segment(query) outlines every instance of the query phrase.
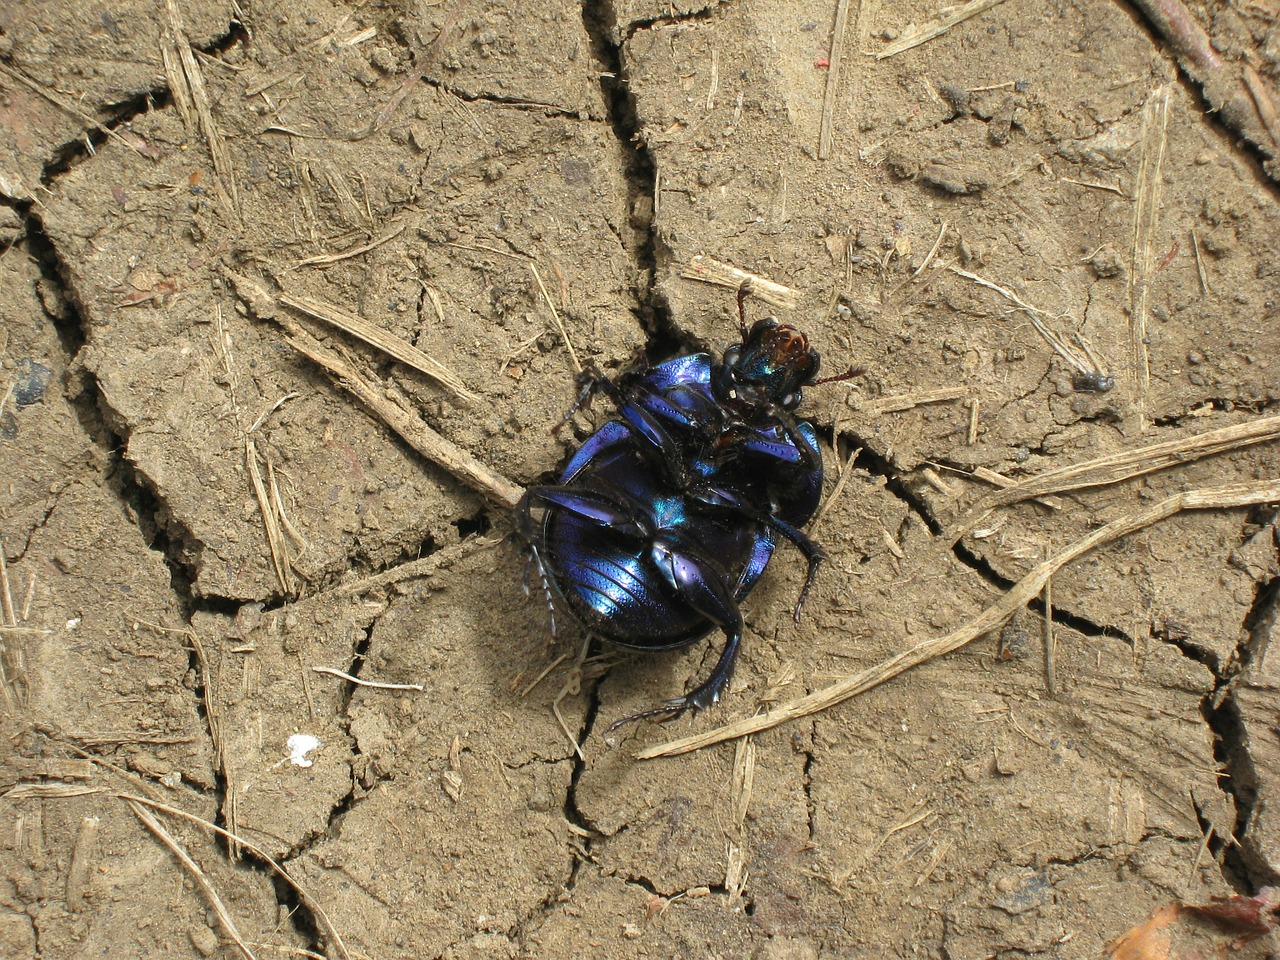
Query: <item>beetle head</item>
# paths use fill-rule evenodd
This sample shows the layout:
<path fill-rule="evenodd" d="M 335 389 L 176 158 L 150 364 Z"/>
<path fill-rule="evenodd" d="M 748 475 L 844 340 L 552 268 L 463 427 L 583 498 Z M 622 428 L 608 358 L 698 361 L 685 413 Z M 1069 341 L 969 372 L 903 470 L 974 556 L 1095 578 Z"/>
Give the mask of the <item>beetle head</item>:
<path fill-rule="evenodd" d="M 742 342 L 731 346 L 726 350 L 721 364 L 713 377 L 713 387 L 718 399 L 732 406 L 755 410 L 777 408 L 792 411 L 798 407 L 802 398 L 802 388 L 813 384 L 820 365 L 819 353 L 810 347 L 806 336 L 799 330 L 769 317 L 758 321 L 744 334 Z"/>

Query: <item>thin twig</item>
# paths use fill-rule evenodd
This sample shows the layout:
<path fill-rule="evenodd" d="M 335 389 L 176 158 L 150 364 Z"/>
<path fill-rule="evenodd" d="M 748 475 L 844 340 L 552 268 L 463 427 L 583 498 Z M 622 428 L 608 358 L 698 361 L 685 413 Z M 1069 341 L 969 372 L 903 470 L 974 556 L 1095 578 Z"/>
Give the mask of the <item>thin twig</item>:
<path fill-rule="evenodd" d="M 319 902 L 303 887 L 274 859 L 260 846 L 209 821 L 174 806 L 137 795 L 119 793 L 118 797 L 132 805 L 139 804 L 192 822 L 247 849 L 260 858 L 293 890 L 298 894 L 299 899 L 313 914 L 344 960 L 353 960 L 344 940 Z"/>
<path fill-rule="evenodd" d="M 357 685 L 366 687 L 382 689 L 424 691 L 425 687 L 420 684 L 414 684 L 383 682 L 366 680 L 334 668 L 313 665 L 310 669 L 314 672 L 335 676 Z"/>
<path fill-rule="evenodd" d="M 226 933 L 235 943 L 246 960 L 256 960 L 255 955 L 241 936 L 233 918 L 206 874 L 149 809 L 137 800 L 125 798 L 126 802 L 137 817 L 174 855 L 187 870 L 204 893 L 206 898 Z"/>
<path fill-rule="evenodd" d="M 913 48 L 941 36 L 960 23 L 997 5 L 1004 0 L 972 0 L 964 5 L 944 8 L 934 20 L 909 26 L 902 31 L 898 39 L 876 54 L 876 60 L 882 60 Z"/>
<path fill-rule="evenodd" d="M 565 345 L 576 373 L 581 373 L 583 368 L 557 310 L 548 292 L 535 263 L 529 261 L 528 266 L 551 312 L 553 320 Z"/>

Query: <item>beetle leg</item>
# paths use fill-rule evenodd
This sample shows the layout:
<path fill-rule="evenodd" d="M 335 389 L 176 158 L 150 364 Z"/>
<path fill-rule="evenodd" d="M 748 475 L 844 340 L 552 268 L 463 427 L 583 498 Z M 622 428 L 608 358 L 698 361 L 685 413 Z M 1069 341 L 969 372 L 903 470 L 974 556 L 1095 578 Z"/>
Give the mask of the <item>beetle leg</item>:
<path fill-rule="evenodd" d="M 609 731 L 634 720 L 649 718 L 675 719 L 686 711 L 704 709 L 716 703 L 732 677 L 743 631 L 743 621 L 739 608 L 723 573 L 712 560 L 701 555 L 681 538 L 658 537 L 651 548 L 651 557 L 664 577 L 687 603 L 724 631 L 726 638 L 725 646 L 714 668 L 704 681 L 683 697 L 671 700 L 659 707 L 626 716 L 610 726 Z"/>
<path fill-rule="evenodd" d="M 790 541 L 803 555 L 807 562 L 806 577 L 793 611 L 793 621 L 800 623 L 801 610 L 807 598 L 821 564 L 828 558 L 821 546 L 796 527 L 771 514 L 761 518 L 764 523 Z"/>
<path fill-rule="evenodd" d="M 637 511 L 636 506 L 619 497 L 615 498 L 596 491 L 555 486 L 535 486 L 527 489 L 519 505 L 522 533 L 532 542 L 532 523 L 530 508 L 536 501 L 546 507 L 555 507 L 572 513 L 599 526 L 611 528 L 621 534 L 636 537 L 645 537 L 646 529 L 639 519 L 643 514 Z"/>
<path fill-rule="evenodd" d="M 709 486 L 694 492 L 694 496 L 701 502 L 711 507 L 731 510 L 767 527 L 792 543 L 805 557 L 807 564 L 806 578 L 793 611 L 793 618 L 796 623 L 800 623 L 800 614 L 821 565 L 827 558 L 825 551 L 799 528 L 771 513 L 758 510 L 727 489 Z"/>

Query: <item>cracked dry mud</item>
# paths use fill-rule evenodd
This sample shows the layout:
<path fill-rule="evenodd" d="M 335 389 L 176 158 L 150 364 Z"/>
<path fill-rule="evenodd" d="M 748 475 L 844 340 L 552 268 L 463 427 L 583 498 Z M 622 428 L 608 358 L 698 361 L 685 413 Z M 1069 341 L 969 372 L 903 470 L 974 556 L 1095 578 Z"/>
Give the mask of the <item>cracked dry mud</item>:
<path fill-rule="evenodd" d="M 835 3 L 692 2 L 212 3 L 173 6 L 147 0 L 0 7 L 0 539 L 6 564 L 0 821 L 0 956 L 236 956 L 204 890 L 115 794 L 148 796 L 233 830 L 263 853 L 241 851 L 170 815 L 163 823 L 201 868 L 256 956 L 316 955 L 366 957 L 1091 957 L 1162 903 L 1249 892 L 1279 879 L 1275 512 L 1264 508 L 1183 514 L 1089 555 L 1054 577 L 1056 692 L 1046 690 L 1039 613 L 821 715 L 680 758 L 638 763 L 636 750 L 818 688 L 969 620 L 1043 557 L 1102 524 L 1179 490 L 1280 474 L 1280 453 L 1266 444 L 1000 514 L 949 550 L 947 524 L 987 489 L 974 467 L 1017 477 L 1276 413 L 1280 368 L 1275 299 L 1280 197 L 1255 150 L 1222 128 L 1138 13 L 1105 0 L 995 7 L 916 49 L 879 61 L 871 54 L 936 11 L 926 3 L 852 4 L 829 157 L 817 158 Z M 851 451 L 862 450 L 817 536 L 831 554 L 799 627 L 788 616 L 804 563 L 785 549 L 747 603 L 747 643 L 733 687 L 717 709 L 671 727 L 636 725 L 604 738 L 609 721 L 677 692 L 710 664 L 711 643 L 668 656 L 617 658 L 560 706 L 584 753 L 577 757 L 550 709 L 567 667 L 524 691 L 577 637 L 548 646 L 545 609 L 524 597 L 504 513 L 407 445 L 287 345 L 283 332 L 238 298 L 226 272 L 345 307 L 444 362 L 481 398 L 467 406 L 412 370 L 316 327 L 390 396 L 498 472 L 522 484 L 550 477 L 576 440 L 549 432 L 572 400 L 572 366 L 528 266 L 536 262 L 578 353 L 606 368 L 734 338 L 733 292 L 682 278 L 697 254 L 733 263 L 801 291 L 794 315 L 834 370 L 865 363 L 865 379 L 811 390 L 806 409 L 827 443 L 828 488 Z M 1258 75 L 1275 89 L 1280 32 L 1257 3 L 1195 11 L 1223 50 L 1255 49 Z M 1083 335 L 1117 381 L 1106 394 L 1073 390 L 1073 372 L 1002 295 L 947 266 L 1014 291 L 1066 336 Z M 246 438 L 287 519 L 292 595 L 272 562 L 246 453 Z M 191 43 L 225 159 L 215 166 L 200 111 L 179 88 L 182 36 Z M 1151 382 L 1136 376 L 1130 326 L 1143 313 Z M 289 761 L 288 739 L 318 736 L 307 767 Z M 423 690 L 359 687 L 314 665 Z M 312 899 L 274 878 L 261 855 L 279 859 Z M 893 402 L 939 386 L 959 388 L 939 403 Z"/>

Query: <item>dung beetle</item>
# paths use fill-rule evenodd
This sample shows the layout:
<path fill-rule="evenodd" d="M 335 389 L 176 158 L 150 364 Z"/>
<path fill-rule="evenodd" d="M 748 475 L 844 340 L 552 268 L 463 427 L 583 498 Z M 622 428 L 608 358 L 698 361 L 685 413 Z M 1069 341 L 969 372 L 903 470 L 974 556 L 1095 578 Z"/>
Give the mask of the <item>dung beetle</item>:
<path fill-rule="evenodd" d="M 731 678 L 744 627 L 739 605 L 760 578 L 781 538 L 797 546 L 808 562 L 806 578 L 793 612 L 796 621 L 825 553 L 799 529 L 814 515 L 820 499 L 823 466 L 813 426 L 794 417 L 805 387 L 855 376 L 859 369 L 818 381 L 819 356 L 799 330 L 768 317 L 747 328 L 744 301 L 750 288 L 745 284 L 737 294 L 741 342 L 730 345 L 718 362 L 705 352 L 684 356 L 611 380 L 594 369 L 581 377 L 582 391 L 565 421 L 597 391 L 608 395 L 619 415 L 594 433 L 571 459 L 556 484 L 530 487 L 516 508 L 516 523 L 540 576 L 554 620 L 557 597 L 589 631 L 620 646 L 648 651 L 682 648 L 718 627 L 725 635 L 725 647 L 709 676 L 686 695 L 615 722 L 609 729 L 648 716 L 668 719 L 715 704 Z"/>

